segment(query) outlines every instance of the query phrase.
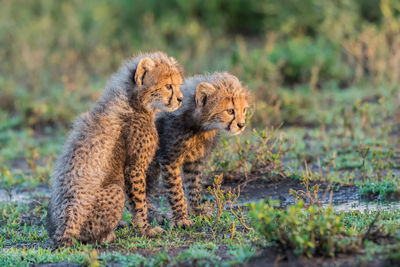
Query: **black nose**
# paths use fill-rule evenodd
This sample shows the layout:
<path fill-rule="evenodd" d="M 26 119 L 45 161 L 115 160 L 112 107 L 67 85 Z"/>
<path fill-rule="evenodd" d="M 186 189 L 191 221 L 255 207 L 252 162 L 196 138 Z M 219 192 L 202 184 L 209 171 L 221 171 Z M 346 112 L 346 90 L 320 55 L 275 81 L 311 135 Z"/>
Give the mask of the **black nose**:
<path fill-rule="evenodd" d="M 245 125 L 245 123 L 237 123 L 237 125 L 239 128 L 243 128 Z"/>
<path fill-rule="evenodd" d="M 180 102 L 184 101 L 183 100 L 183 97 L 177 97 L 177 101 Z"/>

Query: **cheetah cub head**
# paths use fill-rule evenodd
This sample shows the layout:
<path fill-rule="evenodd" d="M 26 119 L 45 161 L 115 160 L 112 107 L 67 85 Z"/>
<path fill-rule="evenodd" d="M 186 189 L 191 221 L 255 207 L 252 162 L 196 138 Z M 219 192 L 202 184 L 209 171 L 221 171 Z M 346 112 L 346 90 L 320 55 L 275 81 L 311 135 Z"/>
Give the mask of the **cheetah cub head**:
<path fill-rule="evenodd" d="M 180 86 L 182 83 L 182 69 L 174 58 L 167 56 L 165 53 L 159 52 L 148 54 L 141 58 L 137 66 L 134 76 L 134 80 L 138 87 L 139 100 L 147 106 L 150 110 L 157 111 L 165 111 L 170 112 L 174 111 L 180 107 L 183 100 L 183 96 L 180 90 Z"/>
<path fill-rule="evenodd" d="M 201 120 L 203 129 L 209 130 L 220 129 L 231 135 L 236 135 L 242 132 L 245 128 L 246 113 L 249 106 L 249 96 L 245 88 L 238 79 L 238 78 L 228 73 L 224 72 L 225 73 L 214 73 L 207 82 L 202 82 L 197 85 L 195 95 L 196 112 L 199 120 Z"/>

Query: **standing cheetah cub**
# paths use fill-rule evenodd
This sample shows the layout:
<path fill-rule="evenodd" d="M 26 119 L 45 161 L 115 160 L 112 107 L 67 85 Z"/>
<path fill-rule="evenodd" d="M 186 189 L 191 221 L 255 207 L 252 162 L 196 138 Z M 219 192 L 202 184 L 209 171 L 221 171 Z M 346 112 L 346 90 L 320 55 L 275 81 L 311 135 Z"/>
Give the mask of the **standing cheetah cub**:
<path fill-rule="evenodd" d="M 164 231 L 159 227 L 151 227 L 147 221 L 147 213 L 145 172 L 157 149 L 158 136 L 154 120 L 156 111 L 175 111 L 181 104 L 184 99 L 179 88 L 182 82 L 182 70 L 175 59 L 160 52 L 139 55 L 127 61 L 108 82 L 104 93 L 89 113 L 81 115 L 74 124 L 72 131 L 64 146 L 63 151 L 56 163 L 53 175 L 53 187 L 48 209 L 47 230 L 54 246 L 72 246 L 75 240 L 82 242 L 111 242 L 116 238 L 114 230 L 122 215 L 126 194 L 129 204 L 129 209 L 133 216 L 133 222 L 145 236 L 154 236 L 157 232 Z"/>
<path fill-rule="evenodd" d="M 182 183 L 181 172 L 181 166 L 189 199 L 189 213 L 198 215 L 201 211 L 200 204 L 200 195 L 201 187 L 200 182 L 203 163 L 214 148 L 218 138 L 218 131 L 222 130 L 232 136 L 241 133 L 245 127 L 245 118 L 249 100 L 248 94 L 245 88 L 236 77 L 225 72 L 204 76 L 197 76 L 185 79 L 181 88 L 184 98 L 182 108 L 172 113 L 160 113 L 156 120 L 156 124 L 160 139 L 158 151 L 147 172 L 148 195 L 151 195 L 151 188 L 155 185 L 161 171 L 163 180 L 168 192 L 169 203 L 172 208 L 173 218 L 172 225 L 185 226 L 190 226 L 192 222 L 188 219 L 187 206 Z"/>

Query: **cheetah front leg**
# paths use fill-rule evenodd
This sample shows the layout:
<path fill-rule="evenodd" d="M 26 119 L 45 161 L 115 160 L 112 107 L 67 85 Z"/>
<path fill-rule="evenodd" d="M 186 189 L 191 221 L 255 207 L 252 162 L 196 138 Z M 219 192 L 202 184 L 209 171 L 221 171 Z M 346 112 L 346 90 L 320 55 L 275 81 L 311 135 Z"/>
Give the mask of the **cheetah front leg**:
<path fill-rule="evenodd" d="M 160 227 L 151 227 L 147 220 L 147 216 L 148 210 L 146 198 L 146 185 L 145 174 L 144 170 L 139 169 L 134 167 L 136 165 L 129 160 L 126 166 L 124 175 L 125 177 L 125 187 L 126 193 L 128 197 L 129 207 L 133 217 L 133 224 L 138 227 L 141 233 L 146 236 L 153 237 L 159 233 L 165 231 Z"/>
<path fill-rule="evenodd" d="M 201 191 L 201 178 L 202 170 L 201 172 L 202 164 L 201 160 L 193 162 L 188 162 L 184 163 L 183 168 L 183 172 L 186 188 L 188 192 L 189 204 L 189 215 L 198 215 L 202 214 L 202 210 L 200 205 Z"/>
<path fill-rule="evenodd" d="M 181 175 L 180 169 L 180 165 L 177 163 L 168 163 L 164 162 L 166 163 L 161 163 L 161 169 L 164 183 L 168 191 L 168 197 L 169 203 L 171 207 L 173 215 L 173 221 L 170 227 L 179 226 L 189 226 L 193 223 L 189 220 L 187 212 L 187 205 L 184 193 Z"/>

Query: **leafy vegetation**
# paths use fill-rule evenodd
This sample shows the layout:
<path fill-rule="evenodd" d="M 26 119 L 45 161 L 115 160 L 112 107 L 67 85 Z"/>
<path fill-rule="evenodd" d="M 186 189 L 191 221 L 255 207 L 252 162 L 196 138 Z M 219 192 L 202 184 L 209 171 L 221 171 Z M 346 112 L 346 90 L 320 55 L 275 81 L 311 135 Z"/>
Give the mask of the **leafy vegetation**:
<path fill-rule="evenodd" d="M 282 250 L 293 250 L 297 254 L 304 254 L 310 257 L 314 255 L 323 255 L 334 256 L 336 252 L 348 252 L 351 248 L 355 246 L 355 232 L 346 228 L 342 216 L 337 216 L 334 210 L 330 207 L 324 209 L 320 209 L 316 206 L 305 207 L 304 202 L 300 200 L 297 204 L 289 206 L 286 210 L 278 209 L 278 202 L 273 202 L 265 203 L 261 202 L 257 204 L 253 203 L 250 206 L 251 209 L 250 214 L 254 222 L 256 229 L 265 237 L 267 241 L 276 243 Z"/>
<path fill-rule="evenodd" d="M 398 210 L 395 212 L 373 212 L 367 211 L 363 213 L 356 211 L 340 213 L 336 212 L 331 206 L 325 207 L 319 207 L 315 205 L 306 206 L 302 199 L 295 204 L 289 206 L 285 209 L 280 209 L 278 201 L 273 201 L 254 203 L 250 203 L 250 215 L 256 229 L 270 244 L 278 246 L 283 252 L 288 251 L 292 251 L 297 254 L 303 254 L 309 257 L 316 256 L 333 256 L 338 253 L 347 253 L 359 251 L 364 242 L 381 242 L 381 237 L 395 236 L 400 223 Z"/>
<path fill-rule="evenodd" d="M 364 184 L 362 186 L 360 189 L 360 194 L 368 198 L 372 198 L 376 197 L 383 200 L 388 199 L 394 199 L 398 198 L 399 189 L 399 185 L 398 179 L 392 179 L 388 179 L 383 181 L 377 182 L 372 182 L 368 181 Z"/>

